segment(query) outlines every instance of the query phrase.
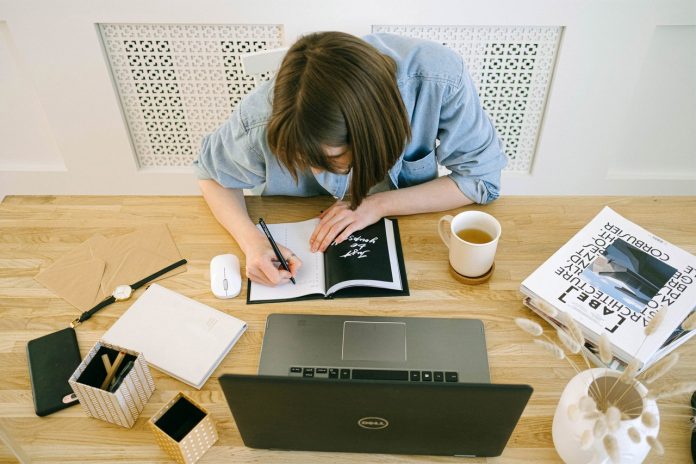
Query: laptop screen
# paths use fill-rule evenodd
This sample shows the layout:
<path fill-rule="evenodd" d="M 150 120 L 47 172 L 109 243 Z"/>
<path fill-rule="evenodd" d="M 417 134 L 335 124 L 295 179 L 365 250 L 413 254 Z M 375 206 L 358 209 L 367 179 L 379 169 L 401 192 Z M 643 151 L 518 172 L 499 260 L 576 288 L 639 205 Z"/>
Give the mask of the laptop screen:
<path fill-rule="evenodd" d="M 296 450 L 470 456 L 497 456 L 501 454 L 521 415 L 532 392 L 529 385 L 474 384 L 466 383 L 416 383 L 393 381 L 340 380 L 277 376 L 256 376 L 225 374 L 219 380 L 231 411 L 245 445 L 254 448 Z"/>

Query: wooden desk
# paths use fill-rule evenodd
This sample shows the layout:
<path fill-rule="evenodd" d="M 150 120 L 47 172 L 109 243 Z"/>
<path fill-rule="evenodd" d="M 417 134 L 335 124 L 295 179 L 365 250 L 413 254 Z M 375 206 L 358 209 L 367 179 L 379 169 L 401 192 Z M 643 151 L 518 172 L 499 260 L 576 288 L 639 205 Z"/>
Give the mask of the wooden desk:
<path fill-rule="evenodd" d="M 10 445 L 33 461 L 121 461 L 138 462 L 167 461 L 145 422 L 179 390 L 185 391 L 211 411 L 221 438 L 200 462 L 403 462 L 483 462 L 473 459 L 267 451 L 244 448 L 216 379 L 222 372 L 256 373 L 265 318 L 271 312 L 400 316 L 431 316 L 481 318 L 485 323 L 492 378 L 494 382 L 529 383 L 536 389 L 503 455 L 494 462 L 559 462 L 551 440 L 552 417 L 561 391 L 574 372 L 565 361 L 556 361 L 530 343 L 530 337 L 518 330 L 511 319 L 518 316 L 532 317 L 521 303 L 520 282 L 606 205 L 691 253 L 696 253 L 696 198 L 505 197 L 482 209 L 496 216 L 504 228 L 498 251 L 495 274 L 489 282 L 475 288 L 455 282 L 448 273 L 447 253 L 436 232 L 437 221 L 443 212 L 400 218 L 401 235 L 411 291 L 410 297 L 299 302 L 246 306 L 246 287 L 238 298 L 218 301 L 209 290 L 209 260 L 216 254 L 231 252 L 243 256 L 229 235 L 218 225 L 201 197 L 7 197 L 0 206 L 0 438 L 11 444 L 0 445 L 0 462 L 13 461 Z M 131 430 L 86 417 L 79 405 L 44 418 L 34 416 L 25 351 L 26 341 L 64 327 L 79 313 L 32 278 L 42 268 L 94 234 L 120 235 L 144 224 L 167 223 L 183 256 L 189 259 L 188 272 L 163 281 L 163 285 L 249 322 L 249 329 L 200 392 L 153 369 L 157 389 L 135 425 Z M 327 198 L 299 199 L 254 197 L 247 200 L 252 218 L 261 215 L 270 223 L 307 219 L 331 203 Z M 690 430 L 686 417 L 667 417 L 679 409 L 663 407 L 660 438 L 667 452 L 663 459 L 651 454 L 647 461 L 690 462 Z M 129 302 L 115 303 L 76 329 L 83 356 L 129 305 Z M 668 380 L 696 379 L 696 343 L 692 341 L 680 350 L 682 357 L 678 368 L 669 374 Z M 688 413 L 686 405 L 678 411 Z"/>

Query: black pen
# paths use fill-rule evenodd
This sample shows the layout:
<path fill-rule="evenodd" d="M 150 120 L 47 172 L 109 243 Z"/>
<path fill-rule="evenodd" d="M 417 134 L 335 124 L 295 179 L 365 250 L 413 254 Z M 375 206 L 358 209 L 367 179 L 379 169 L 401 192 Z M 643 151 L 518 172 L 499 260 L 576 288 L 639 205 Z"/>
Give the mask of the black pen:
<path fill-rule="evenodd" d="M 129 361 L 120 372 L 116 377 L 115 375 L 113 382 L 107 391 L 112 392 L 112 393 L 116 391 L 131 369 L 135 363 L 133 361 Z"/>
<path fill-rule="evenodd" d="M 280 251 L 267 226 L 262 218 L 259 218 L 259 224 L 267 237 L 274 251 L 284 270 L 291 272 L 289 267 L 286 261 L 282 255 Z M 296 284 L 294 277 L 290 277 L 290 281 L 294 284 Z"/>

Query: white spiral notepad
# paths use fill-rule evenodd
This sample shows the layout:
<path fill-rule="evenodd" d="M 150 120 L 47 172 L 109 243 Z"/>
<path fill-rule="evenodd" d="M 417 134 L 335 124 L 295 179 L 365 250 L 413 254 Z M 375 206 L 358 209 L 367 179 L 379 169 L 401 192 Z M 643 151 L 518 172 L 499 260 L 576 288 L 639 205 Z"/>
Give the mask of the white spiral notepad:
<path fill-rule="evenodd" d="M 200 389 L 247 328 L 247 324 L 243 321 L 220 311 L 153 283 L 131 306 L 101 338 L 105 342 L 143 353 L 146 361 L 152 366 L 171 376 L 196 388 Z"/>

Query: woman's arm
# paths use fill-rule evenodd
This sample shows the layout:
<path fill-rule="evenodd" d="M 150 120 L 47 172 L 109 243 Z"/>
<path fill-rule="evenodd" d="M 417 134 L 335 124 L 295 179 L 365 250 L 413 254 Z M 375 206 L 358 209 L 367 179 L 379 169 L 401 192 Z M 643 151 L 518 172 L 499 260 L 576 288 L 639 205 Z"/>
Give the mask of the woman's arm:
<path fill-rule="evenodd" d="M 227 189 L 211 179 L 203 179 L 198 181 L 201 190 L 205 199 L 218 222 L 232 235 L 245 253 L 247 248 L 258 238 L 265 238 L 262 232 L 256 228 L 249 217 L 241 189 Z"/>
<path fill-rule="evenodd" d="M 301 265 L 301 260 L 285 247 L 278 245 L 290 268 L 291 272 L 279 269 L 275 263 L 276 256 L 265 235 L 254 225 L 248 214 L 242 190 L 225 188 L 213 180 L 209 179 L 200 179 L 199 185 L 205 199 L 218 222 L 233 236 L 246 256 L 246 268 L 247 276 L 253 281 L 272 286 L 288 282 L 290 277 L 296 275 Z"/>
<path fill-rule="evenodd" d="M 448 210 L 473 203 L 471 199 L 467 198 L 459 189 L 454 181 L 449 176 L 443 176 L 424 183 L 406 188 L 382 192 L 374 195 L 375 207 L 380 211 L 381 217 L 393 215 L 405 215 Z"/>
<path fill-rule="evenodd" d="M 411 187 L 383 192 L 368 196 L 355 211 L 351 211 L 349 203 L 342 201 L 337 202 L 322 213 L 320 222 L 310 239 L 310 245 L 313 251 L 324 251 L 334 240 L 338 243 L 342 242 L 352 233 L 378 221 L 381 217 L 388 216 L 404 215 L 447 210 L 470 204 L 472 200 L 466 197 L 451 178 L 445 176 Z"/>

